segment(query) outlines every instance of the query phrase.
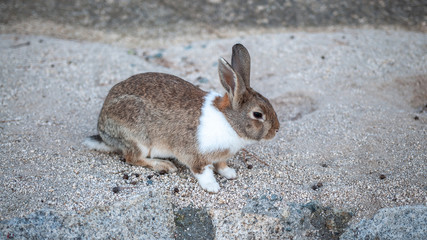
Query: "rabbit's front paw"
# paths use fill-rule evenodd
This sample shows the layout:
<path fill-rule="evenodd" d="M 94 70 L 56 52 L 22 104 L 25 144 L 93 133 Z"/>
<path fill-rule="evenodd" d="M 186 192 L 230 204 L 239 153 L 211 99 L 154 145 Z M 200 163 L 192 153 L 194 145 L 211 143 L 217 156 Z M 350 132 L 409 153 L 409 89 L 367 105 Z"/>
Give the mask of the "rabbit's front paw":
<path fill-rule="evenodd" d="M 211 182 L 199 182 L 200 186 L 205 190 L 212 193 L 216 193 L 218 192 L 220 188 L 219 184 L 215 181 Z"/>
<path fill-rule="evenodd" d="M 235 169 L 229 167 L 225 167 L 227 168 L 219 169 L 217 170 L 220 175 L 228 179 L 235 179 L 237 178 L 237 174 L 235 170 Z"/>
<path fill-rule="evenodd" d="M 212 166 L 213 165 L 210 165 L 206 166 L 201 174 L 194 174 L 199 183 L 200 186 L 205 190 L 212 193 L 216 193 L 219 191 L 220 187 L 218 183 L 217 183 L 213 173 Z"/>

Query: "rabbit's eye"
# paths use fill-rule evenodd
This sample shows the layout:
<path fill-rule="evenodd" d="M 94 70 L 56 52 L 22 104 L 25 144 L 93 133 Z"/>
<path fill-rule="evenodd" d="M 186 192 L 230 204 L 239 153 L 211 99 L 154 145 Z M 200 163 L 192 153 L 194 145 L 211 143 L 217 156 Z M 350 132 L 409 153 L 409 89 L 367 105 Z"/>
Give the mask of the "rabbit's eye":
<path fill-rule="evenodd" d="M 258 112 L 253 112 L 253 114 L 254 118 L 258 119 L 262 119 L 263 115 L 262 113 Z"/>

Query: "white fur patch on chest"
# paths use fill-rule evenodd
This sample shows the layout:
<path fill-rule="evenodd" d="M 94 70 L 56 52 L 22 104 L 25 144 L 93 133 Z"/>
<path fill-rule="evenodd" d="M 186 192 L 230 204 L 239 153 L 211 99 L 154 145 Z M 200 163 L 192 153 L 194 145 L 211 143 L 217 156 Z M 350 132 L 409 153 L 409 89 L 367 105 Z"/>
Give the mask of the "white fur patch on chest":
<path fill-rule="evenodd" d="M 246 139 L 239 136 L 232 127 L 225 117 L 213 104 L 214 99 L 218 96 L 221 96 L 215 92 L 209 92 L 205 97 L 205 101 L 203 105 L 201 113 L 200 122 L 197 132 L 197 140 L 199 145 L 198 148 L 201 153 L 208 153 L 218 151 L 229 150 L 231 154 L 234 154 L 246 145 L 256 142 L 255 140 Z"/>

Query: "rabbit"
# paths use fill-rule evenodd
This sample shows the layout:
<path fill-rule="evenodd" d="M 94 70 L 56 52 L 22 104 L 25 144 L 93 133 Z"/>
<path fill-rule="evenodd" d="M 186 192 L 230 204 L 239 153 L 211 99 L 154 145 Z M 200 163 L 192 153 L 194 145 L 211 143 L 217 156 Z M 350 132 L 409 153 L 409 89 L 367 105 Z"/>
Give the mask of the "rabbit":
<path fill-rule="evenodd" d="M 112 151 L 121 152 L 124 156 L 126 162 L 132 165 L 147 167 L 156 171 L 173 172 L 178 169 L 172 162 L 164 159 L 175 158 L 189 168 L 197 180 L 201 188 L 211 193 L 219 192 L 220 187 L 214 176 L 214 171 L 228 179 L 235 179 L 237 175 L 235 170 L 227 165 L 226 161 L 246 145 L 254 143 L 263 139 L 272 139 L 279 130 L 279 123 L 276 113 L 268 100 L 250 87 L 250 56 L 246 48 L 240 44 L 235 44 L 232 49 L 231 65 L 223 58 L 219 59 L 218 69 L 220 81 L 226 92 L 223 96 L 213 91 L 207 92 L 178 77 L 163 73 L 144 73 L 135 75 L 113 86 L 106 98 L 100 113 L 97 126 L 99 135 L 88 137 L 84 143 L 91 149 L 108 152 Z"/>

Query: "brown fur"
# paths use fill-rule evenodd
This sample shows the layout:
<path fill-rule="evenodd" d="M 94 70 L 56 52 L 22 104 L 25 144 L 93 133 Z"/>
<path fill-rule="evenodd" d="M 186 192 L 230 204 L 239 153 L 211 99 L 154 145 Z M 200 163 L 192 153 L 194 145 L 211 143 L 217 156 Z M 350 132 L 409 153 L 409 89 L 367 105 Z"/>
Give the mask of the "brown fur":
<path fill-rule="evenodd" d="M 222 97 L 217 97 L 214 102 L 214 105 L 221 111 L 222 111 L 227 108 L 229 108 L 231 104 L 229 98 L 227 94 L 226 94 Z"/>
<path fill-rule="evenodd" d="M 221 162 L 214 163 L 214 165 L 215 169 L 219 170 L 220 169 L 224 169 L 228 167 L 226 162 L 225 161 L 221 161 Z"/>
<path fill-rule="evenodd" d="M 206 93 L 193 85 L 177 77 L 168 74 L 152 73 L 145 73 L 136 75 L 114 86 L 108 95 L 102 108 L 98 124 L 100 132 L 104 131 L 105 122 L 108 118 L 121 128 L 110 128 L 109 133 L 112 137 L 119 138 L 130 135 L 138 139 L 143 139 L 143 145 L 150 146 L 155 142 L 160 142 L 169 148 L 178 144 L 187 149 L 193 149 L 196 144 L 196 133 L 204 97 Z M 183 129 L 191 134 L 182 134 Z M 164 138 L 164 136 L 172 136 L 168 138 Z M 122 129 L 124 131 L 116 131 Z"/>

